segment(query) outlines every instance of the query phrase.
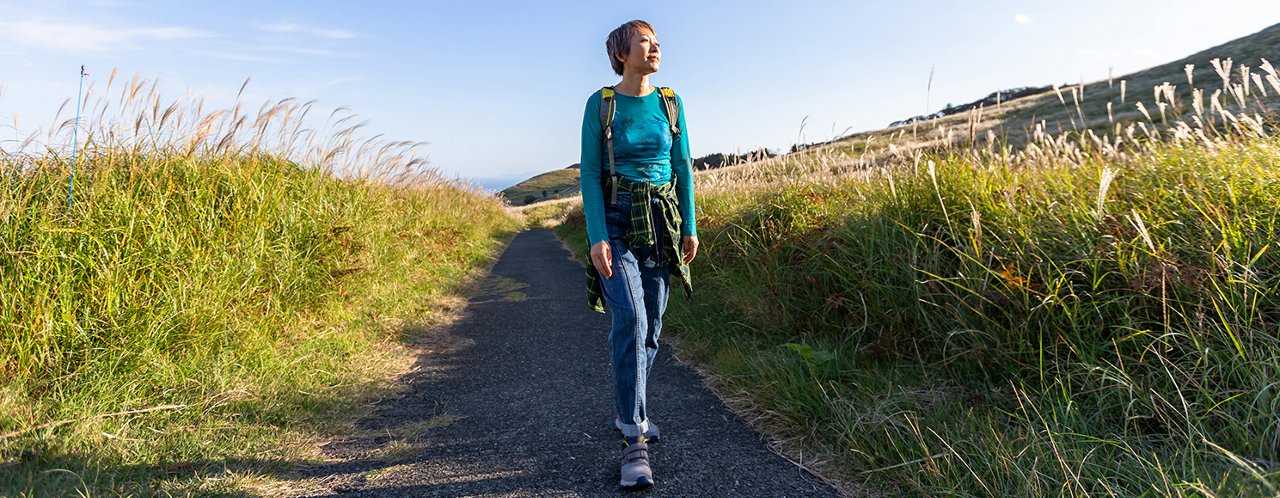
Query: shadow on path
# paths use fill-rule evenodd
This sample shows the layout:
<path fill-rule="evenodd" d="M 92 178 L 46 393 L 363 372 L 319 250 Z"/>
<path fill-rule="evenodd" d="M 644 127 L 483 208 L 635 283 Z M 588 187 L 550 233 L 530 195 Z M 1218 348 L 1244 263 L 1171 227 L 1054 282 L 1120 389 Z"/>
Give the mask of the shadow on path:
<path fill-rule="evenodd" d="M 397 397 L 381 400 L 357 424 L 357 433 L 328 442 L 323 450 L 330 462 L 303 468 L 290 487 L 297 496 L 594 496 L 625 494 L 617 487 L 621 437 L 613 426 L 612 387 L 607 351 L 608 316 L 590 311 L 585 303 L 583 269 L 548 229 L 518 233 L 469 302 L 463 316 L 447 328 L 426 334 L 420 342 L 422 353 L 414 369 L 399 380 L 404 388 Z M 657 484 L 645 493 L 666 496 L 840 496 L 835 490 L 770 451 L 761 437 L 730 413 L 703 384 L 696 373 L 672 360 L 669 350 L 660 352 L 651 377 L 648 396 L 653 420 L 663 427 L 663 441 L 651 445 L 651 463 Z"/>

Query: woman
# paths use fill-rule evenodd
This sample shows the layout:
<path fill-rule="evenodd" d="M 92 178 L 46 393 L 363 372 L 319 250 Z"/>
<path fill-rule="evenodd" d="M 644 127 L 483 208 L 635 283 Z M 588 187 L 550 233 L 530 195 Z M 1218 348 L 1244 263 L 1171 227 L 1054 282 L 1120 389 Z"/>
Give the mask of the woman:
<path fill-rule="evenodd" d="M 682 102 L 671 90 L 650 85 L 650 75 L 658 71 L 661 58 L 656 32 L 647 22 L 635 20 L 618 27 L 607 37 L 606 48 L 612 67 L 622 81 L 593 94 L 588 100 L 583 121 L 580 178 L 592 265 L 587 268 L 590 304 L 600 312 L 606 303 L 613 320 L 608 340 L 613 370 L 617 427 L 624 437 L 620 485 L 626 488 L 643 488 L 655 483 L 648 462 L 648 443 L 659 440 L 658 426 L 650 421 L 645 398 L 647 378 L 655 357 L 672 274 L 680 277 L 687 293 L 691 291 L 687 264 L 693 260 L 698 246 L 694 213 L 693 178 Z"/>

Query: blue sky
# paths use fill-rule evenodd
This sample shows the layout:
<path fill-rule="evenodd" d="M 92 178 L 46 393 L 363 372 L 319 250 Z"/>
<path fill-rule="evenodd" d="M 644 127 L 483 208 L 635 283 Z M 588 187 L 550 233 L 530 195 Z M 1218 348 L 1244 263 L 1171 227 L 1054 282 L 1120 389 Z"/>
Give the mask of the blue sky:
<path fill-rule="evenodd" d="M 212 105 L 229 106 L 245 78 L 252 78 L 242 101 L 255 105 L 272 98 L 318 99 L 319 110 L 349 106 L 371 122 L 368 133 L 384 133 L 388 138 L 429 142 L 422 150 L 442 172 L 500 186 L 577 161 L 584 99 L 598 87 L 616 82 L 603 50 L 603 39 L 612 28 L 635 17 L 655 25 L 665 54 L 654 83 L 674 87 L 685 100 L 692 152 L 696 156 L 827 139 L 846 130 L 874 129 L 926 111 L 926 84 L 932 67 L 935 73 L 929 108 L 974 100 L 1000 88 L 1102 79 L 1162 63 L 1260 30 L 1280 20 L 1280 2 L 1251 0 L 1205 2 L 1188 0 L 1039 2 L 1004 0 L 963 2 L 885 1 L 586 2 L 582 1 L 378 1 L 176 2 L 108 0 L 75 2 L 0 1 L 0 142 L 50 126 L 60 102 L 75 95 L 80 63 L 100 86 L 114 67 L 126 76 L 158 77 L 167 97 L 198 92 Z"/>

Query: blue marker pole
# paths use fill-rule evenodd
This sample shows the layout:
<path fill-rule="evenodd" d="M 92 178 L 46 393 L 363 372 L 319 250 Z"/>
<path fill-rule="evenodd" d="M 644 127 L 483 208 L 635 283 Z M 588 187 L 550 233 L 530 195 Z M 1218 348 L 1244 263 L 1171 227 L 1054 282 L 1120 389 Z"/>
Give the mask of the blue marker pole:
<path fill-rule="evenodd" d="M 73 153 L 71 167 L 71 176 L 69 184 L 67 203 L 67 209 L 70 210 L 73 191 L 75 171 L 75 166 L 78 149 L 78 133 L 84 77 L 88 75 L 83 64 L 80 69 L 80 78 L 79 87 L 77 95 L 77 107 L 76 116 L 73 128 Z"/>

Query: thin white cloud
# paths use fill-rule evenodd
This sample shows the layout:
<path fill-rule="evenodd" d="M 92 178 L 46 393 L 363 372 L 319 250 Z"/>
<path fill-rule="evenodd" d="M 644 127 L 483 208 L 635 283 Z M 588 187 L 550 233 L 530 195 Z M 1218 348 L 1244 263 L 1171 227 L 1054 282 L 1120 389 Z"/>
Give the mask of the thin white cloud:
<path fill-rule="evenodd" d="M 143 42 L 154 41 L 168 41 L 212 37 L 210 33 L 183 26 L 139 27 L 110 27 L 41 18 L 31 18 L 17 21 L 0 20 L 0 41 L 25 48 L 73 52 L 107 52 L 118 49 L 134 47 Z"/>
<path fill-rule="evenodd" d="M 253 25 L 259 30 L 273 33 L 288 34 L 302 34 L 330 39 L 347 39 L 357 37 L 356 33 L 347 30 L 322 28 L 302 25 L 297 23 L 287 22 L 277 22 L 279 23 L 261 24 Z"/>
<path fill-rule="evenodd" d="M 323 86 L 333 86 L 348 83 L 366 80 L 368 78 L 361 76 L 351 76 L 347 77 L 342 77 L 334 79 L 324 84 Z"/>
<path fill-rule="evenodd" d="M 1033 23 L 1033 21 L 1031 17 L 1027 15 L 1023 14 L 1014 14 L 1014 20 L 1017 24 L 1024 25 L 1029 25 Z"/>

